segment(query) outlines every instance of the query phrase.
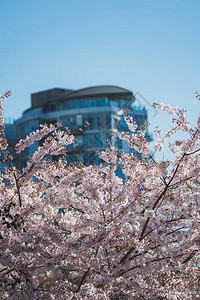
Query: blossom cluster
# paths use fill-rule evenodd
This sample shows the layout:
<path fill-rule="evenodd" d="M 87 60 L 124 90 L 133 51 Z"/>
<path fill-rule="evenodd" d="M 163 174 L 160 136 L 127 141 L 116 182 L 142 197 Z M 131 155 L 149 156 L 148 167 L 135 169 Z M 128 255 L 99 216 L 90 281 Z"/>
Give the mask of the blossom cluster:
<path fill-rule="evenodd" d="M 190 128 L 182 110 L 177 109 L 173 110 L 168 106 L 163 105 L 159 107 L 172 115 L 172 132 L 184 129 L 188 135 L 187 140 L 178 139 L 172 141 L 170 147 L 175 159 L 170 161 L 159 161 L 150 153 L 148 143 L 145 136 L 147 127 L 139 131 L 131 117 L 125 116 L 129 132 L 113 132 L 113 139 L 106 150 L 98 154 L 103 161 L 100 166 L 91 165 L 87 167 L 81 163 L 67 164 L 67 146 L 76 141 L 69 131 L 58 124 L 49 126 L 43 125 L 40 129 L 19 142 L 15 147 L 18 154 L 35 141 L 44 139 L 43 145 L 37 149 L 22 171 L 17 170 L 10 161 L 7 147 L 0 145 L 8 165 L 1 170 L 0 188 L 0 299 L 53 299 L 58 300 L 67 299 L 105 299 L 109 300 L 132 299 L 192 299 L 199 299 L 200 290 L 199 283 L 199 262 L 200 240 L 199 236 L 200 214 L 200 199 L 199 195 L 200 179 L 200 117 L 195 128 Z M 118 151 L 114 142 L 115 137 L 128 143 L 131 152 Z M 157 127 L 156 132 L 157 139 L 154 149 L 160 150 L 166 140 Z M 57 160 L 49 160 L 49 155 L 57 156 Z"/>
<path fill-rule="evenodd" d="M 32 144 L 37 140 L 41 140 L 44 136 L 49 134 L 50 132 L 54 131 L 57 127 L 51 123 L 49 127 L 47 124 L 42 124 L 40 125 L 41 129 L 36 130 L 36 132 L 33 131 L 33 132 L 28 135 L 27 136 L 25 140 L 22 139 L 16 144 L 15 149 L 17 154 L 18 154 L 26 148 L 30 146 Z"/>

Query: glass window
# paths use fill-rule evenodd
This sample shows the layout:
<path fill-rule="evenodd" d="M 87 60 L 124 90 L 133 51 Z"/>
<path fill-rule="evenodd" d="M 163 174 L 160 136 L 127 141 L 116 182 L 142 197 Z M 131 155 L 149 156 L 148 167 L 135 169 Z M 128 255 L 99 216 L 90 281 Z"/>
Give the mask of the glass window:
<path fill-rule="evenodd" d="M 114 129 L 117 129 L 118 131 L 118 126 L 119 120 L 116 118 L 114 118 Z"/>
<path fill-rule="evenodd" d="M 116 100 L 110 100 L 109 102 L 111 106 L 117 107 L 118 105 L 118 101 Z"/>
<path fill-rule="evenodd" d="M 83 154 L 79 153 L 77 155 L 76 153 L 76 158 L 77 162 L 83 162 Z"/>
<path fill-rule="evenodd" d="M 25 129 L 25 125 L 23 124 L 19 126 L 17 132 L 18 130 L 18 135 L 20 138 L 24 138 L 26 134 Z"/>
<path fill-rule="evenodd" d="M 80 100 L 80 108 L 86 107 L 85 106 L 85 100 Z"/>
<path fill-rule="evenodd" d="M 70 104 L 71 103 L 68 102 L 64 103 L 63 108 L 65 109 L 69 109 L 70 108 Z"/>
<path fill-rule="evenodd" d="M 73 102 L 70 102 L 69 104 L 69 108 L 72 109 L 73 109 Z"/>
<path fill-rule="evenodd" d="M 99 114 L 93 114 L 93 117 L 94 129 L 99 129 Z"/>
<path fill-rule="evenodd" d="M 109 101 L 107 97 L 103 99 L 105 99 L 105 105 L 108 106 L 109 105 Z"/>
<path fill-rule="evenodd" d="M 85 153 L 83 157 L 84 163 L 86 165 L 90 164 L 89 163 L 89 153 Z"/>
<path fill-rule="evenodd" d="M 101 143 L 100 138 L 100 133 L 97 133 L 95 136 L 95 147 L 100 147 Z"/>
<path fill-rule="evenodd" d="M 74 101 L 74 108 L 77 108 L 75 109 L 80 108 L 80 101 L 76 100 L 78 101 Z"/>
<path fill-rule="evenodd" d="M 99 129 L 100 128 L 99 125 L 100 121 L 99 123 L 99 115 L 96 114 L 95 117 L 95 129 Z"/>
<path fill-rule="evenodd" d="M 89 148 L 93 148 L 95 144 L 94 141 L 94 135 L 88 135 L 88 146 Z"/>
<path fill-rule="evenodd" d="M 90 107 L 90 100 L 85 100 L 85 107 Z"/>
<path fill-rule="evenodd" d="M 98 120 L 97 118 L 97 123 L 98 129 L 111 129 L 111 115 L 110 113 L 104 114 L 106 113 L 102 113 L 101 115 L 100 113 Z"/>
<path fill-rule="evenodd" d="M 94 164 L 95 162 L 95 153 L 94 152 L 90 152 L 89 159 L 90 164 Z"/>
<path fill-rule="evenodd" d="M 89 114 L 91 115 L 88 115 L 89 128 L 90 130 L 95 128 L 94 124 L 95 125 L 94 123 L 94 119 L 93 115 Z"/>
<path fill-rule="evenodd" d="M 105 106 L 105 103 L 104 98 L 97 98 L 96 100 L 97 106 Z"/>
<path fill-rule="evenodd" d="M 88 137 L 89 136 L 85 135 L 83 137 L 83 143 L 86 147 L 88 144 Z"/>
<path fill-rule="evenodd" d="M 103 106 L 104 105 L 104 101 L 101 99 L 99 98 L 96 100 L 97 106 Z"/>
<path fill-rule="evenodd" d="M 111 114 L 106 114 L 106 127 L 107 129 L 111 129 Z"/>
<path fill-rule="evenodd" d="M 77 143 L 80 145 L 84 144 L 83 143 L 83 137 L 82 136 L 78 136 L 77 139 Z"/>
<path fill-rule="evenodd" d="M 83 124 L 85 124 L 85 122 L 88 122 L 88 115 L 83 115 Z"/>
<path fill-rule="evenodd" d="M 96 106 L 96 100 L 95 99 L 91 99 L 90 102 L 90 106 L 92 107 Z"/>
<path fill-rule="evenodd" d="M 119 104 L 120 108 L 123 108 L 121 109 L 126 108 L 126 101 L 121 99 L 120 101 L 119 99 Z"/>
<path fill-rule="evenodd" d="M 102 133 L 100 133 L 100 146 L 104 148 L 106 147 L 106 134 Z"/>
<path fill-rule="evenodd" d="M 76 109 L 80 107 L 79 105 L 79 101 L 71 101 L 69 104 L 70 109 Z"/>
<path fill-rule="evenodd" d="M 76 115 L 76 124 L 82 126 L 83 124 L 83 119 L 82 115 Z"/>
<path fill-rule="evenodd" d="M 99 129 L 102 129 L 107 127 L 105 126 L 106 124 L 105 114 L 100 114 L 99 119 Z"/>
<path fill-rule="evenodd" d="M 100 165 L 102 162 L 101 158 L 99 158 L 99 157 L 96 153 L 95 159 L 95 163 L 96 165 Z"/>
<path fill-rule="evenodd" d="M 67 145 L 67 150 L 70 151 L 72 150 L 72 145 L 74 144 L 69 144 L 71 145 Z"/>

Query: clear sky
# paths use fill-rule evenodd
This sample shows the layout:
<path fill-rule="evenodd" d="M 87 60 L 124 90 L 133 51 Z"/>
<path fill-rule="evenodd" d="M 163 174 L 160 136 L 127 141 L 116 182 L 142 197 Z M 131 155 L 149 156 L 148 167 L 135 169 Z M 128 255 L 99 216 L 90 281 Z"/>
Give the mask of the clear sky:
<path fill-rule="evenodd" d="M 24 110 L 30 106 L 30 94 L 42 90 L 57 87 L 77 89 L 95 85 L 117 85 L 139 93 L 148 101 L 149 119 L 152 128 L 158 123 L 165 131 L 167 127 L 167 120 L 165 115 L 158 113 L 155 117 L 155 112 L 151 110 L 150 104 L 156 101 L 187 109 L 189 118 L 193 123 L 199 112 L 199 104 L 195 99 L 195 91 L 200 91 L 200 0 L 194 0 L 103 0 L 36 0 L 32 1 L 22 0 L 0 0 L 0 35 L 1 39 L 0 56 L 0 94 L 7 90 L 12 90 L 12 96 L 4 105 L 4 117 L 19 118 Z"/>

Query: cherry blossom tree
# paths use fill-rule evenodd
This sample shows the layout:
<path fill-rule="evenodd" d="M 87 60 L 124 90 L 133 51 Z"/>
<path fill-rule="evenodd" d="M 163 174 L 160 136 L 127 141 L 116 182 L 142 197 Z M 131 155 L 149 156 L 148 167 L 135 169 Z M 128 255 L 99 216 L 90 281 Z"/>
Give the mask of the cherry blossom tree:
<path fill-rule="evenodd" d="M 199 299 L 200 291 L 199 281 L 200 277 L 199 261 L 200 239 L 199 233 L 200 221 L 200 201 L 199 197 L 200 177 L 200 147 L 199 143 L 200 129 L 200 116 L 195 128 L 191 128 L 183 110 L 155 102 L 154 106 L 172 115 L 172 128 L 164 135 L 158 127 L 155 131 L 156 139 L 152 155 L 146 137 L 148 124 L 140 131 L 129 115 L 124 115 L 128 128 L 127 132 L 112 132 L 112 138 L 106 150 L 98 154 L 104 162 L 100 167 L 93 165 L 86 167 L 80 163 L 68 164 L 67 145 L 76 142 L 68 128 L 59 123 L 52 125 L 44 125 L 16 145 L 15 149 L 18 154 L 35 141 L 44 139 L 44 143 L 33 155 L 21 172 L 14 167 L 5 136 L 2 114 L 0 116 L 0 147 L 2 164 L 0 182 L 0 299 L 7 299 L 140 299 Z M 173 161 L 157 161 L 154 152 L 161 151 L 166 139 L 174 138 L 169 147 L 174 156 Z M 133 151 L 129 154 L 115 149 L 115 138 L 125 141 Z M 177 138 L 182 130 L 188 136 L 184 139 Z M 49 160 L 50 155 L 59 156 L 57 161 Z M 116 175 L 117 168 L 121 168 L 122 178 Z M 8 97 L 8 93 L 0 98 L 0 103 Z"/>

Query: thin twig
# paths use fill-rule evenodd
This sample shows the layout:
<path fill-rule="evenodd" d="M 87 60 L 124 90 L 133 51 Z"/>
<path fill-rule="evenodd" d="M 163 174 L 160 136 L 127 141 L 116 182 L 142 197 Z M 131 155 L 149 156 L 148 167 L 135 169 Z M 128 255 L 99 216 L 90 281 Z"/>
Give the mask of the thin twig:
<path fill-rule="evenodd" d="M 89 272 L 90 268 L 88 268 L 88 269 L 84 274 L 80 282 L 78 287 L 75 292 L 76 293 L 79 291 L 86 277 Z"/>
<path fill-rule="evenodd" d="M 13 171 L 13 166 L 10 159 L 9 158 L 7 154 L 7 159 L 11 168 L 15 181 L 17 190 L 18 197 L 19 199 L 19 205 L 21 208 L 22 204 L 20 192 L 20 188 L 18 183 L 18 179 L 17 178 L 14 169 Z"/>

